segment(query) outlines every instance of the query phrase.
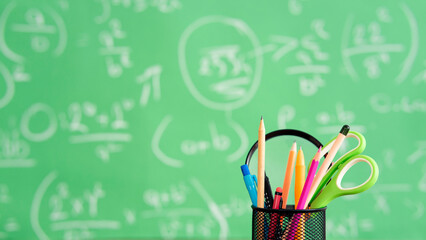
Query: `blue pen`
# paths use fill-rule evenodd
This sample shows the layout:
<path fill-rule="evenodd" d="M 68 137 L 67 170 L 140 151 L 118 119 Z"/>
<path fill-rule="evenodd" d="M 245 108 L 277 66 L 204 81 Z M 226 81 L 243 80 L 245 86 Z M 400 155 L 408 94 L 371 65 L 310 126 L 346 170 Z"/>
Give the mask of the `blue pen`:
<path fill-rule="evenodd" d="M 252 202 L 253 206 L 257 207 L 257 179 L 255 175 L 251 175 L 248 166 L 245 164 L 241 166 L 242 174 L 243 172 L 244 181 Z"/>

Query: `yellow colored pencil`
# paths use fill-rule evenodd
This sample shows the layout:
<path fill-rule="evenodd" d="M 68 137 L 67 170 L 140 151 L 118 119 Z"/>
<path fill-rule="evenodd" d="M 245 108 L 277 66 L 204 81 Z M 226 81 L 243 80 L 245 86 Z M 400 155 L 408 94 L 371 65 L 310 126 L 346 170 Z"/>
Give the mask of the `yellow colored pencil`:
<path fill-rule="evenodd" d="M 297 206 L 298 202 L 302 192 L 305 181 L 305 166 L 304 155 L 302 149 L 302 147 L 300 147 L 298 152 L 297 154 L 295 172 L 295 191 L 294 189 L 295 197 L 295 206 Z"/>
<path fill-rule="evenodd" d="M 295 178 L 295 208 L 297 205 L 302 192 L 305 181 L 306 173 L 304 156 L 303 152 L 302 147 L 300 147 L 296 157 Z M 305 215 L 303 214 L 298 224 L 299 234 L 299 236 L 301 240 L 305 239 L 304 237 L 305 219 Z"/>

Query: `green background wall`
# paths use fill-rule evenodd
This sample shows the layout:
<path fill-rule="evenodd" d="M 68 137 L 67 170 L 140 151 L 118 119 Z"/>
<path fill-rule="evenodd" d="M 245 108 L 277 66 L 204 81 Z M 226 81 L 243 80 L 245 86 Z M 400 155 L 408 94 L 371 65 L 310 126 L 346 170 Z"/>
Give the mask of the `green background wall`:
<path fill-rule="evenodd" d="M 379 180 L 373 188 L 359 195 L 337 199 L 327 209 L 327 239 L 422 239 L 426 238 L 424 207 L 426 194 L 426 32 L 425 1 L 317 1 L 305 0 L 266 1 L 96 0 L 0 1 L 0 239 L 106 239 L 110 238 L 183 239 L 249 239 L 251 235 L 251 207 L 239 168 L 252 144 L 256 141 L 259 118 L 263 115 L 267 132 L 282 128 L 305 130 L 324 143 L 335 136 L 344 123 L 366 136 L 367 147 L 364 153 L 374 158 L 380 167 Z M 266 168 L 274 189 L 282 184 L 289 145 L 287 140 L 267 147 Z M 344 180 L 348 186 L 362 183 L 366 168 L 355 168 Z M 306 163 L 312 156 L 308 143 L 299 143 L 305 150 Z M 349 140 L 342 150 L 349 150 Z M 255 163 L 250 170 L 257 173 Z"/>

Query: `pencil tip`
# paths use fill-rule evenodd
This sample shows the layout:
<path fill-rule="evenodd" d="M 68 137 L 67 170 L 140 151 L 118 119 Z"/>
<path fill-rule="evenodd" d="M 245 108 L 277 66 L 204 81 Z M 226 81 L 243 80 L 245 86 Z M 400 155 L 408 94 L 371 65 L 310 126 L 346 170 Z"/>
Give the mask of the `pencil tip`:
<path fill-rule="evenodd" d="M 294 141 L 291 149 L 292 151 L 296 151 L 297 150 L 297 146 L 296 141 Z"/>
<path fill-rule="evenodd" d="M 317 152 L 314 157 L 315 162 L 316 161 L 320 161 L 320 157 L 321 159 L 320 154 L 322 147 L 323 146 L 320 146 Z"/>
<path fill-rule="evenodd" d="M 263 116 L 261 114 L 261 120 L 263 120 Z"/>

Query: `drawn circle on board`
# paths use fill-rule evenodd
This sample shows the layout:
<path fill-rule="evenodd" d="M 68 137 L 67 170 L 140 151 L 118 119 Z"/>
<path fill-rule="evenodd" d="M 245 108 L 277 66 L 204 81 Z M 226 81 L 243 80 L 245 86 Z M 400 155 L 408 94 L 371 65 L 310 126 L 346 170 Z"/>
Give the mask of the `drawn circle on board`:
<path fill-rule="evenodd" d="M 51 108 L 45 104 L 41 103 L 36 103 L 31 106 L 23 115 L 21 120 L 21 124 L 20 126 L 22 135 L 31 141 L 38 142 L 44 141 L 48 139 L 56 132 L 57 126 L 57 122 L 55 114 Z M 33 117 L 38 114 L 43 114 L 47 116 L 48 122 L 48 126 L 43 130 L 39 132 L 35 132 L 30 129 L 30 124 Z"/>
<path fill-rule="evenodd" d="M 57 56 L 61 55 L 64 51 L 67 44 L 67 33 L 65 23 L 60 15 L 56 11 L 46 5 L 40 10 L 38 5 L 31 9 L 27 5 L 19 6 L 13 1 L 6 6 L 0 16 L 0 51 L 10 60 L 19 63 L 23 63 L 29 55 L 25 53 L 31 51 L 37 53 L 41 53 L 50 52 L 52 55 Z M 27 44 L 22 43 L 23 39 L 28 40 Z M 54 45 L 49 43 L 55 41 Z M 8 33 L 5 29 L 9 29 Z M 15 39 L 21 39 L 18 41 Z"/>
<path fill-rule="evenodd" d="M 0 92 L 0 109 L 6 106 L 12 99 L 14 95 L 15 87 L 12 77 L 9 72 L 4 65 L 0 63 L 0 85 L 0 89 L 5 89 Z M 4 86 L 1 82 L 4 81 Z"/>
<path fill-rule="evenodd" d="M 395 82 L 399 84 L 405 80 L 410 72 L 419 49 L 419 33 L 418 24 L 413 12 L 406 4 L 402 3 L 400 7 L 408 25 L 403 29 L 409 32 L 400 33 L 398 36 L 408 37 L 409 43 L 408 47 L 395 39 L 391 40 L 392 44 L 388 44 L 385 40 L 381 38 L 385 31 L 379 23 L 386 24 L 391 23 L 386 19 L 390 16 L 384 16 L 383 13 L 378 16 L 378 19 L 368 25 L 368 31 L 371 36 L 369 41 L 374 38 L 378 42 L 383 41 L 383 43 L 369 43 L 366 39 L 367 31 L 366 27 L 362 23 L 366 19 L 356 19 L 364 16 L 349 15 L 345 23 L 341 45 L 342 63 L 351 79 L 355 81 L 359 81 L 366 78 L 371 79 L 378 79 L 382 78 L 387 79 L 385 75 L 395 77 Z M 384 69 L 379 66 L 384 66 L 393 61 L 401 61 L 400 67 L 388 67 Z M 394 57 L 398 57 L 401 59 L 395 60 Z M 379 8 L 378 11 L 384 11 Z M 395 29 L 389 27 L 386 29 Z"/>
<path fill-rule="evenodd" d="M 220 110 L 230 110 L 238 108 L 244 105 L 250 101 L 256 92 L 260 84 L 260 79 L 262 70 L 263 62 L 259 41 L 255 34 L 246 23 L 240 20 L 221 16 L 208 16 L 199 19 L 188 26 L 184 31 L 179 41 L 178 52 L 179 65 L 183 79 L 190 92 L 197 101 L 209 108 Z"/>

